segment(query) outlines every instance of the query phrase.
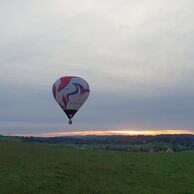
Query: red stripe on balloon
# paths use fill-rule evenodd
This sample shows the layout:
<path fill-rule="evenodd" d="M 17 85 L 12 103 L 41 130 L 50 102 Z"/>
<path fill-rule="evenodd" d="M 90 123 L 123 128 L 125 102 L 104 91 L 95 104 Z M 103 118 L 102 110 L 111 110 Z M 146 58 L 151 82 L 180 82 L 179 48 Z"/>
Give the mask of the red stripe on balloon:
<path fill-rule="evenodd" d="M 70 81 L 71 81 L 72 77 L 64 77 L 62 78 L 61 79 L 61 83 L 59 84 L 58 91 L 59 92 L 64 88 L 65 88 Z"/>

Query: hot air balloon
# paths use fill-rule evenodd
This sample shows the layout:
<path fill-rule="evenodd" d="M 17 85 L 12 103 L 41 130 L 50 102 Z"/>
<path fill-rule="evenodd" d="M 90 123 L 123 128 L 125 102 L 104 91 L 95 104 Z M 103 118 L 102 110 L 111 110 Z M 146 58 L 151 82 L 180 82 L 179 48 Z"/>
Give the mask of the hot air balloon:
<path fill-rule="evenodd" d="M 53 85 L 52 89 L 53 95 L 55 99 L 59 105 L 66 114 L 69 119 L 69 124 L 72 124 L 72 119 L 73 117 L 82 105 L 84 104 L 88 97 L 90 92 L 89 86 L 87 82 L 83 79 L 79 77 L 71 76 L 64 76 L 57 80 Z"/>

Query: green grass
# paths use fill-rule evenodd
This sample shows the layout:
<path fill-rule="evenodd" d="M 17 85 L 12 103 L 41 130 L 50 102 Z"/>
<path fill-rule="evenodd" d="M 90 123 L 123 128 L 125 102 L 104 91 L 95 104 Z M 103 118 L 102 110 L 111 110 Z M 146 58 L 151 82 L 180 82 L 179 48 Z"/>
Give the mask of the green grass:
<path fill-rule="evenodd" d="M 194 152 L 164 153 L 134 153 L 99 150 L 81 150 L 60 145 L 52 145 L 33 143 L 25 143 L 17 141 L 1 140 L 0 143 L 0 194 L 73 194 L 159 194 L 194 194 Z"/>

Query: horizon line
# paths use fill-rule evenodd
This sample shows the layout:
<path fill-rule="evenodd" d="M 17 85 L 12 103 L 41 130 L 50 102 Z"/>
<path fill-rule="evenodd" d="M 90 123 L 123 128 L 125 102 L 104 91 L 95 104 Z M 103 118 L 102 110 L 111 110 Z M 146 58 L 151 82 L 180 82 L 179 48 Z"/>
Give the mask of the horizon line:
<path fill-rule="evenodd" d="M 194 135 L 194 130 L 190 130 L 174 129 L 166 129 L 162 130 L 94 130 L 76 131 L 65 131 L 41 133 L 31 134 L 18 134 L 14 136 L 33 137 L 51 137 L 70 136 L 83 136 L 92 135 L 103 136 L 118 135 L 131 136 L 135 136 L 142 135 L 147 136 L 166 135 L 182 135 L 186 134 L 190 135 Z"/>

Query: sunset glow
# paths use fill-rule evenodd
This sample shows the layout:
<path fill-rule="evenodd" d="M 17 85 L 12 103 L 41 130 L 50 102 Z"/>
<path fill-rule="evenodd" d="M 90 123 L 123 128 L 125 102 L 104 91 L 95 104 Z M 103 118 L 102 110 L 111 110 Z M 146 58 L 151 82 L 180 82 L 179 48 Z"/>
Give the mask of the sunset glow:
<path fill-rule="evenodd" d="M 93 135 L 127 135 L 131 136 L 136 135 L 159 135 L 163 134 L 165 135 L 182 134 L 190 134 L 194 135 L 194 131 L 188 130 L 117 130 L 119 131 L 114 130 L 110 130 L 102 131 L 104 130 L 99 131 L 93 130 L 95 131 L 90 130 L 92 131 L 84 131 L 74 132 L 76 131 L 70 132 L 54 132 L 35 134 L 22 134 L 19 136 L 27 136 L 44 137 L 49 137 L 66 136 L 76 136 Z"/>

